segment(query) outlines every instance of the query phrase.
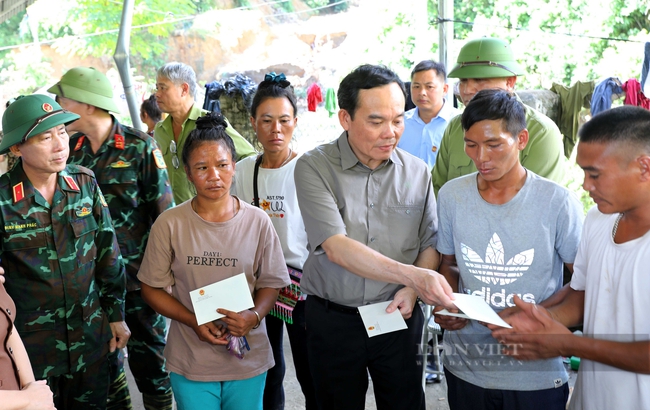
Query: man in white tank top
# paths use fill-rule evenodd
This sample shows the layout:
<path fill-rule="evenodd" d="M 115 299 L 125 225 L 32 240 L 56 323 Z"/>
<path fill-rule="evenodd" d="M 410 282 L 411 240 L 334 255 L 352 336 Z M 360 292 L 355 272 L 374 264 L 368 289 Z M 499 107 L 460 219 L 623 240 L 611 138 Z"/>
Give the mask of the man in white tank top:
<path fill-rule="evenodd" d="M 624 105 L 596 115 L 580 129 L 577 162 L 585 173 L 584 187 L 597 205 L 587 214 L 569 291 L 561 302 L 547 310 L 516 300 L 522 312 L 506 319 L 514 326 L 513 330 L 500 329 L 493 332 L 494 337 L 506 345 L 505 352 L 524 360 L 564 356 L 577 356 L 581 358 L 579 373 L 569 408 L 577 410 L 620 409 L 650 409 L 650 321 L 647 316 L 650 306 L 650 208 L 650 111 Z M 574 335 L 564 326 L 573 326 L 583 322 L 584 338 Z"/>

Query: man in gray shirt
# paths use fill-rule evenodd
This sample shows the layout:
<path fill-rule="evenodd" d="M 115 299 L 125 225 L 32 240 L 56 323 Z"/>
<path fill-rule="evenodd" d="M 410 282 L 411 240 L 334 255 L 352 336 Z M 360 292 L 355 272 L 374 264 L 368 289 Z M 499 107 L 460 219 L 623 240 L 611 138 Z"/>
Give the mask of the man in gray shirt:
<path fill-rule="evenodd" d="M 479 296 L 497 312 L 514 306 L 515 295 L 531 303 L 548 306 L 556 302 L 563 281 L 563 264 L 572 270 L 581 233 L 583 217 L 582 206 L 575 196 L 565 188 L 528 170 L 521 165 L 519 154 L 528 142 L 524 107 L 514 94 L 500 90 L 481 90 L 469 103 L 462 115 L 465 151 L 479 171 L 449 181 L 441 188 L 438 197 L 440 227 L 437 248 L 442 255 L 440 270 L 457 292 Z M 436 315 L 436 321 L 446 330 L 444 364 L 451 410 L 471 409 L 482 410 L 564 410 L 568 394 L 568 376 L 560 358 L 527 362 L 521 362 L 503 355 L 499 343 L 492 337 L 488 328 L 475 321 Z"/>
<path fill-rule="evenodd" d="M 396 74 L 382 66 L 363 65 L 356 69 L 342 80 L 338 91 L 339 119 L 345 131 L 336 141 L 321 146 L 303 155 L 296 165 L 295 178 L 299 203 L 308 235 L 309 255 L 304 267 L 302 288 L 309 296 L 306 303 L 307 349 L 320 409 L 364 409 L 369 372 L 372 377 L 378 409 L 425 409 L 417 357 L 424 316 L 415 303 L 417 294 L 428 303 L 451 307 L 451 288 L 442 276 L 433 270 L 438 266 L 439 256 L 435 249 L 437 226 L 436 208 L 430 176 L 426 164 L 396 147 L 403 130 L 405 89 Z M 408 329 L 369 338 L 356 307 L 393 300 L 386 311 L 398 309 L 406 321 Z"/>

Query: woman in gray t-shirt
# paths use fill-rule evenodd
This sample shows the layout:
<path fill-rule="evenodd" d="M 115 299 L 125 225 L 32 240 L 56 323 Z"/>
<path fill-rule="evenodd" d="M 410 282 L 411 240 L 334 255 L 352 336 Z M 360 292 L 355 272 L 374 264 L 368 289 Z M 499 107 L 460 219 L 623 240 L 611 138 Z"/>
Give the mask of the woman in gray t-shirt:
<path fill-rule="evenodd" d="M 230 409 L 262 409 L 262 393 L 267 370 L 274 365 L 263 319 L 273 306 L 279 289 L 288 285 L 289 280 L 280 242 L 266 214 L 230 194 L 236 156 L 233 142 L 225 132 L 226 122 L 220 114 L 211 113 L 198 119 L 196 129 L 191 132 L 185 143 L 182 160 L 188 179 L 195 186 L 196 196 L 162 214 L 153 226 L 138 278 L 142 281 L 142 296 L 156 311 L 172 319 L 165 355 L 175 397 L 179 409 L 211 408 Z M 189 295 L 190 291 L 243 273 L 246 277 L 255 307 L 239 312 L 217 309 L 225 318 L 198 326 Z M 243 349 L 243 358 L 234 354 L 233 337 L 246 339 L 250 351 Z M 172 295 L 168 294 L 163 288 L 172 285 Z"/>

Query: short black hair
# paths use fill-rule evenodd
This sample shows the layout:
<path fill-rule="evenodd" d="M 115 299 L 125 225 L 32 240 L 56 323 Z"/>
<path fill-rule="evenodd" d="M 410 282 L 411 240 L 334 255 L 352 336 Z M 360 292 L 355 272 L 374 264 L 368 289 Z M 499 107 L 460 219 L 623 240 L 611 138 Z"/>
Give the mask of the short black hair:
<path fill-rule="evenodd" d="M 437 76 L 444 82 L 446 82 L 447 74 L 444 65 L 435 61 L 431 60 L 423 60 L 414 67 L 411 72 L 411 80 L 415 74 L 419 72 L 432 70 L 436 72 Z"/>
<path fill-rule="evenodd" d="M 514 93 L 496 89 L 488 89 L 480 91 L 472 98 L 462 114 L 461 119 L 462 126 L 465 131 L 469 130 L 475 123 L 485 120 L 502 120 L 502 129 L 511 134 L 512 138 L 516 138 L 522 130 L 526 129 L 526 117 L 525 108 L 522 102 L 518 100 Z"/>
<path fill-rule="evenodd" d="M 213 112 L 209 112 L 205 116 L 199 117 L 196 121 L 196 128 L 190 132 L 183 146 L 182 157 L 183 162 L 187 168 L 189 159 L 193 151 L 199 147 L 204 142 L 217 142 L 221 144 L 230 152 L 233 163 L 236 162 L 236 151 L 234 143 L 231 137 L 225 131 L 228 125 L 224 117 L 221 113 Z"/>
<path fill-rule="evenodd" d="M 257 118 L 257 109 L 262 102 L 269 98 L 286 98 L 291 104 L 293 108 L 293 114 L 295 118 L 298 112 L 297 101 L 293 88 L 289 82 L 285 80 L 287 84 L 286 86 L 282 83 L 271 80 L 265 80 L 260 83 L 254 96 L 251 104 L 250 113 L 253 118 Z"/>
<path fill-rule="evenodd" d="M 145 112 L 155 123 L 160 122 L 162 118 L 162 112 L 159 107 L 156 100 L 155 94 L 151 94 L 149 98 L 144 100 L 141 105 L 141 110 Z"/>
<path fill-rule="evenodd" d="M 610 143 L 623 143 L 650 151 L 650 111 L 636 106 L 620 106 L 602 112 L 596 115 L 583 125 L 578 132 L 579 141 L 588 143 L 592 142 L 609 144 Z"/>
<path fill-rule="evenodd" d="M 374 65 L 366 64 L 360 66 L 347 75 L 341 82 L 337 94 L 339 107 L 347 111 L 351 118 L 354 119 L 354 115 L 359 103 L 358 98 L 360 90 L 366 90 L 394 83 L 397 83 L 406 99 L 406 92 L 404 84 L 397 74 L 388 68 L 382 65 Z"/>

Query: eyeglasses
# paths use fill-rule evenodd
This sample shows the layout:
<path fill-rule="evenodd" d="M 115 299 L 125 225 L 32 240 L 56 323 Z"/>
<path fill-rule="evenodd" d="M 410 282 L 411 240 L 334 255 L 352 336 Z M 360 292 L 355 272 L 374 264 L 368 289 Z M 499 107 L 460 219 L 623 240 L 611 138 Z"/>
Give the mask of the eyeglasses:
<path fill-rule="evenodd" d="M 172 164 L 174 168 L 178 169 L 180 164 L 180 161 L 177 154 L 177 147 L 176 143 L 173 139 L 170 144 L 170 150 L 173 155 L 172 158 Z"/>

